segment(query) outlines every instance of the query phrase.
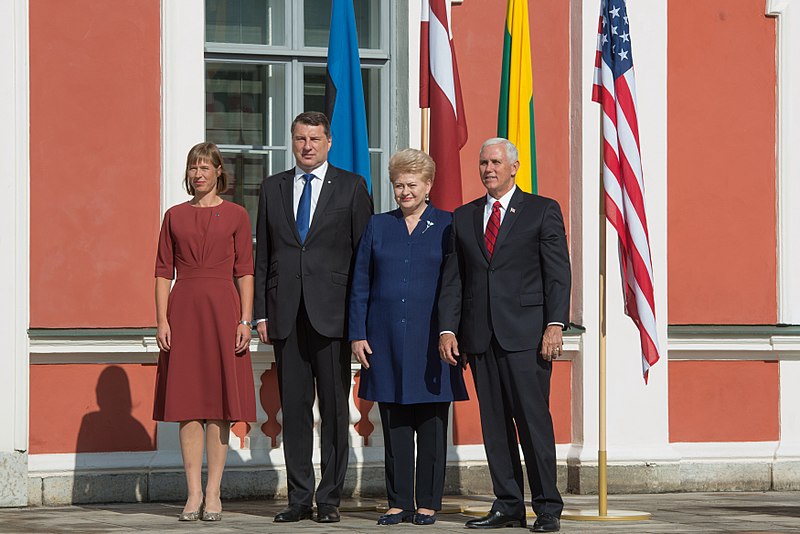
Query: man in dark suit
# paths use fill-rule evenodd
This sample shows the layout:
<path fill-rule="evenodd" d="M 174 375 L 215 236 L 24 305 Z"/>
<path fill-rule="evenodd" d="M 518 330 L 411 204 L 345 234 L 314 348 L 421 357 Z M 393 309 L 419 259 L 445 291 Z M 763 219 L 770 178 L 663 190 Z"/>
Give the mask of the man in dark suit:
<path fill-rule="evenodd" d="M 289 506 L 274 517 L 275 522 L 294 522 L 312 517 L 315 476 L 312 460 L 313 444 L 313 405 L 316 392 L 321 420 L 321 479 L 316 490 L 317 522 L 339 522 L 339 505 L 348 461 L 349 441 L 350 346 L 345 340 L 346 300 L 354 252 L 372 211 L 372 204 L 364 178 L 330 165 L 326 158 L 332 143 L 328 119 L 321 112 L 304 112 L 292 122 L 292 148 L 296 161 L 296 168 L 265 178 L 262 184 L 257 218 L 254 316 L 259 337 L 263 343 L 274 344 L 282 408 L 283 439 L 288 485 Z"/>
<path fill-rule="evenodd" d="M 451 236 L 452 242 L 445 265 L 439 303 L 440 357 L 454 366 L 467 357 L 472 370 L 479 402 L 484 444 L 496 499 L 488 516 L 466 522 L 467 528 L 491 528 L 526 525 L 523 480 L 517 437 L 522 448 L 532 493 L 532 506 L 537 515 L 533 532 L 554 532 L 559 530 L 563 503 L 556 484 L 555 442 L 549 404 L 549 395 L 552 360 L 562 353 L 562 328 L 568 323 L 571 277 L 563 218 L 558 204 L 554 200 L 523 192 L 514 183 L 519 164 L 516 146 L 504 139 L 496 138 L 485 142 L 480 153 L 480 175 L 487 194 L 455 210 Z"/>

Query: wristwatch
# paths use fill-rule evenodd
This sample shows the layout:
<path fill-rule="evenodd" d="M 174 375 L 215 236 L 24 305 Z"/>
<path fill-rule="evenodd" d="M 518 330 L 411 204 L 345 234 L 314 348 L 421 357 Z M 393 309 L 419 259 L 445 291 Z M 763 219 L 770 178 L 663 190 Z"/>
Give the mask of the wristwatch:
<path fill-rule="evenodd" d="M 244 321 L 244 320 L 239 322 L 240 325 L 244 325 L 248 327 L 248 328 L 252 328 L 251 322 L 249 321 Z"/>

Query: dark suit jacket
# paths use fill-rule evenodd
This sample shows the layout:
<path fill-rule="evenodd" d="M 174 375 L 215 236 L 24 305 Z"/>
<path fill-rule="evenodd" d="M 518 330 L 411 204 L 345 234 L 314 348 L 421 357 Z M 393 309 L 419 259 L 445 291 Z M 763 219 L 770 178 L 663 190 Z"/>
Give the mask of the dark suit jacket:
<path fill-rule="evenodd" d="M 526 193 L 518 188 L 512 197 L 498 234 L 491 262 L 484 241 L 483 217 L 486 197 L 481 197 L 455 210 L 451 236 L 451 244 L 445 264 L 439 303 L 439 329 L 456 332 L 460 351 L 471 355 L 487 352 L 493 332 L 503 350 L 514 351 L 536 349 L 540 344 L 545 326 L 553 321 L 568 325 L 571 276 L 563 219 L 558 203 L 551 199 Z"/>
<path fill-rule="evenodd" d="M 268 335 L 273 339 L 286 339 L 294 328 L 302 295 L 310 321 L 317 332 L 330 338 L 343 338 L 345 334 L 346 300 L 355 249 L 372 212 L 372 202 L 362 177 L 329 165 L 305 243 L 301 245 L 293 210 L 293 169 L 268 177 L 262 182 L 256 226 L 257 239 L 255 277 L 254 319 L 268 318 Z"/>

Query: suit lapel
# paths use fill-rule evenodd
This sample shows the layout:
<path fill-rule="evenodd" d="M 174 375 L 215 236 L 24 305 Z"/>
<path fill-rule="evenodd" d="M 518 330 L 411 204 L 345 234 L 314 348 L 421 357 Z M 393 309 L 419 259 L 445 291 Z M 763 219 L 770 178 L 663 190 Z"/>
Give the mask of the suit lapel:
<path fill-rule="evenodd" d="M 293 199 L 294 177 L 294 170 L 285 172 L 283 180 L 280 185 L 281 197 L 288 224 L 296 240 L 300 243 L 300 237 L 298 232 L 294 214 Z"/>
<path fill-rule="evenodd" d="M 479 248 L 487 262 L 488 263 L 490 259 L 485 242 L 483 222 L 483 216 L 485 208 L 485 195 L 483 198 L 473 201 L 474 208 L 473 211 L 473 224 L 475 235 Z"/>
<path fill-rule="evenodd" d="M 524 193 L 518 186 L 509 203 L 508 208 L 502 221 L 495 244 L 495 255 L 497 254 L 504 240 L 508 236 L 519 216 L 524 204 L 523 205 Z"/>

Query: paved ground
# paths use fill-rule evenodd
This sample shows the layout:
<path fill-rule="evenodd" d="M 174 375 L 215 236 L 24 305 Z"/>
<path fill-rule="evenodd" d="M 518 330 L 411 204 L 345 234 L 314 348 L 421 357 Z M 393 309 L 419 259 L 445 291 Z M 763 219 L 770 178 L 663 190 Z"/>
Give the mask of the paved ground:
<path fill-rule="evenodd" d="M 225 502 L 224 519 L 219 523 L 180 523 L 176 519 L 181 507 L 176 503 L 121 504 L 42 508 L 0 509 L 0 533 L 67 533 L 192 532 L 196 534 L 229 533 L 374 533 L 453 532 L 466 533 L 463 524 L 470 517 L 456 511 L 488 509 L 489 497 L 452 497 L 445 500 L 449 513 L 440 514 L 437 523 L 430 528 L 406 524 L 390 527 L 374 525 L 379 513 L 366 509 L 382 504 L 376 501 L 346 503 L 341 524 L 321 525 L 308 521 L 288 525 L 272 523 L 272 517 L 285 503 L 274 501 L 251 501 Z M 800 492 L 764 492 L 760 493 L 721 493 L 636 495 L 610 496 L 609 510 L 632 510 L 652 513 L 652 519 L 648 521 L 600 522 L 562 521 L 562 533 L 725 533 L 732 532 L 758 534 L 800 532 Z M 587 510 L 597 506 L 596 496 L 565 496 L 567 509 Z M 522 529 L 505 530 L 500 532 L 528 532 Z"/>

